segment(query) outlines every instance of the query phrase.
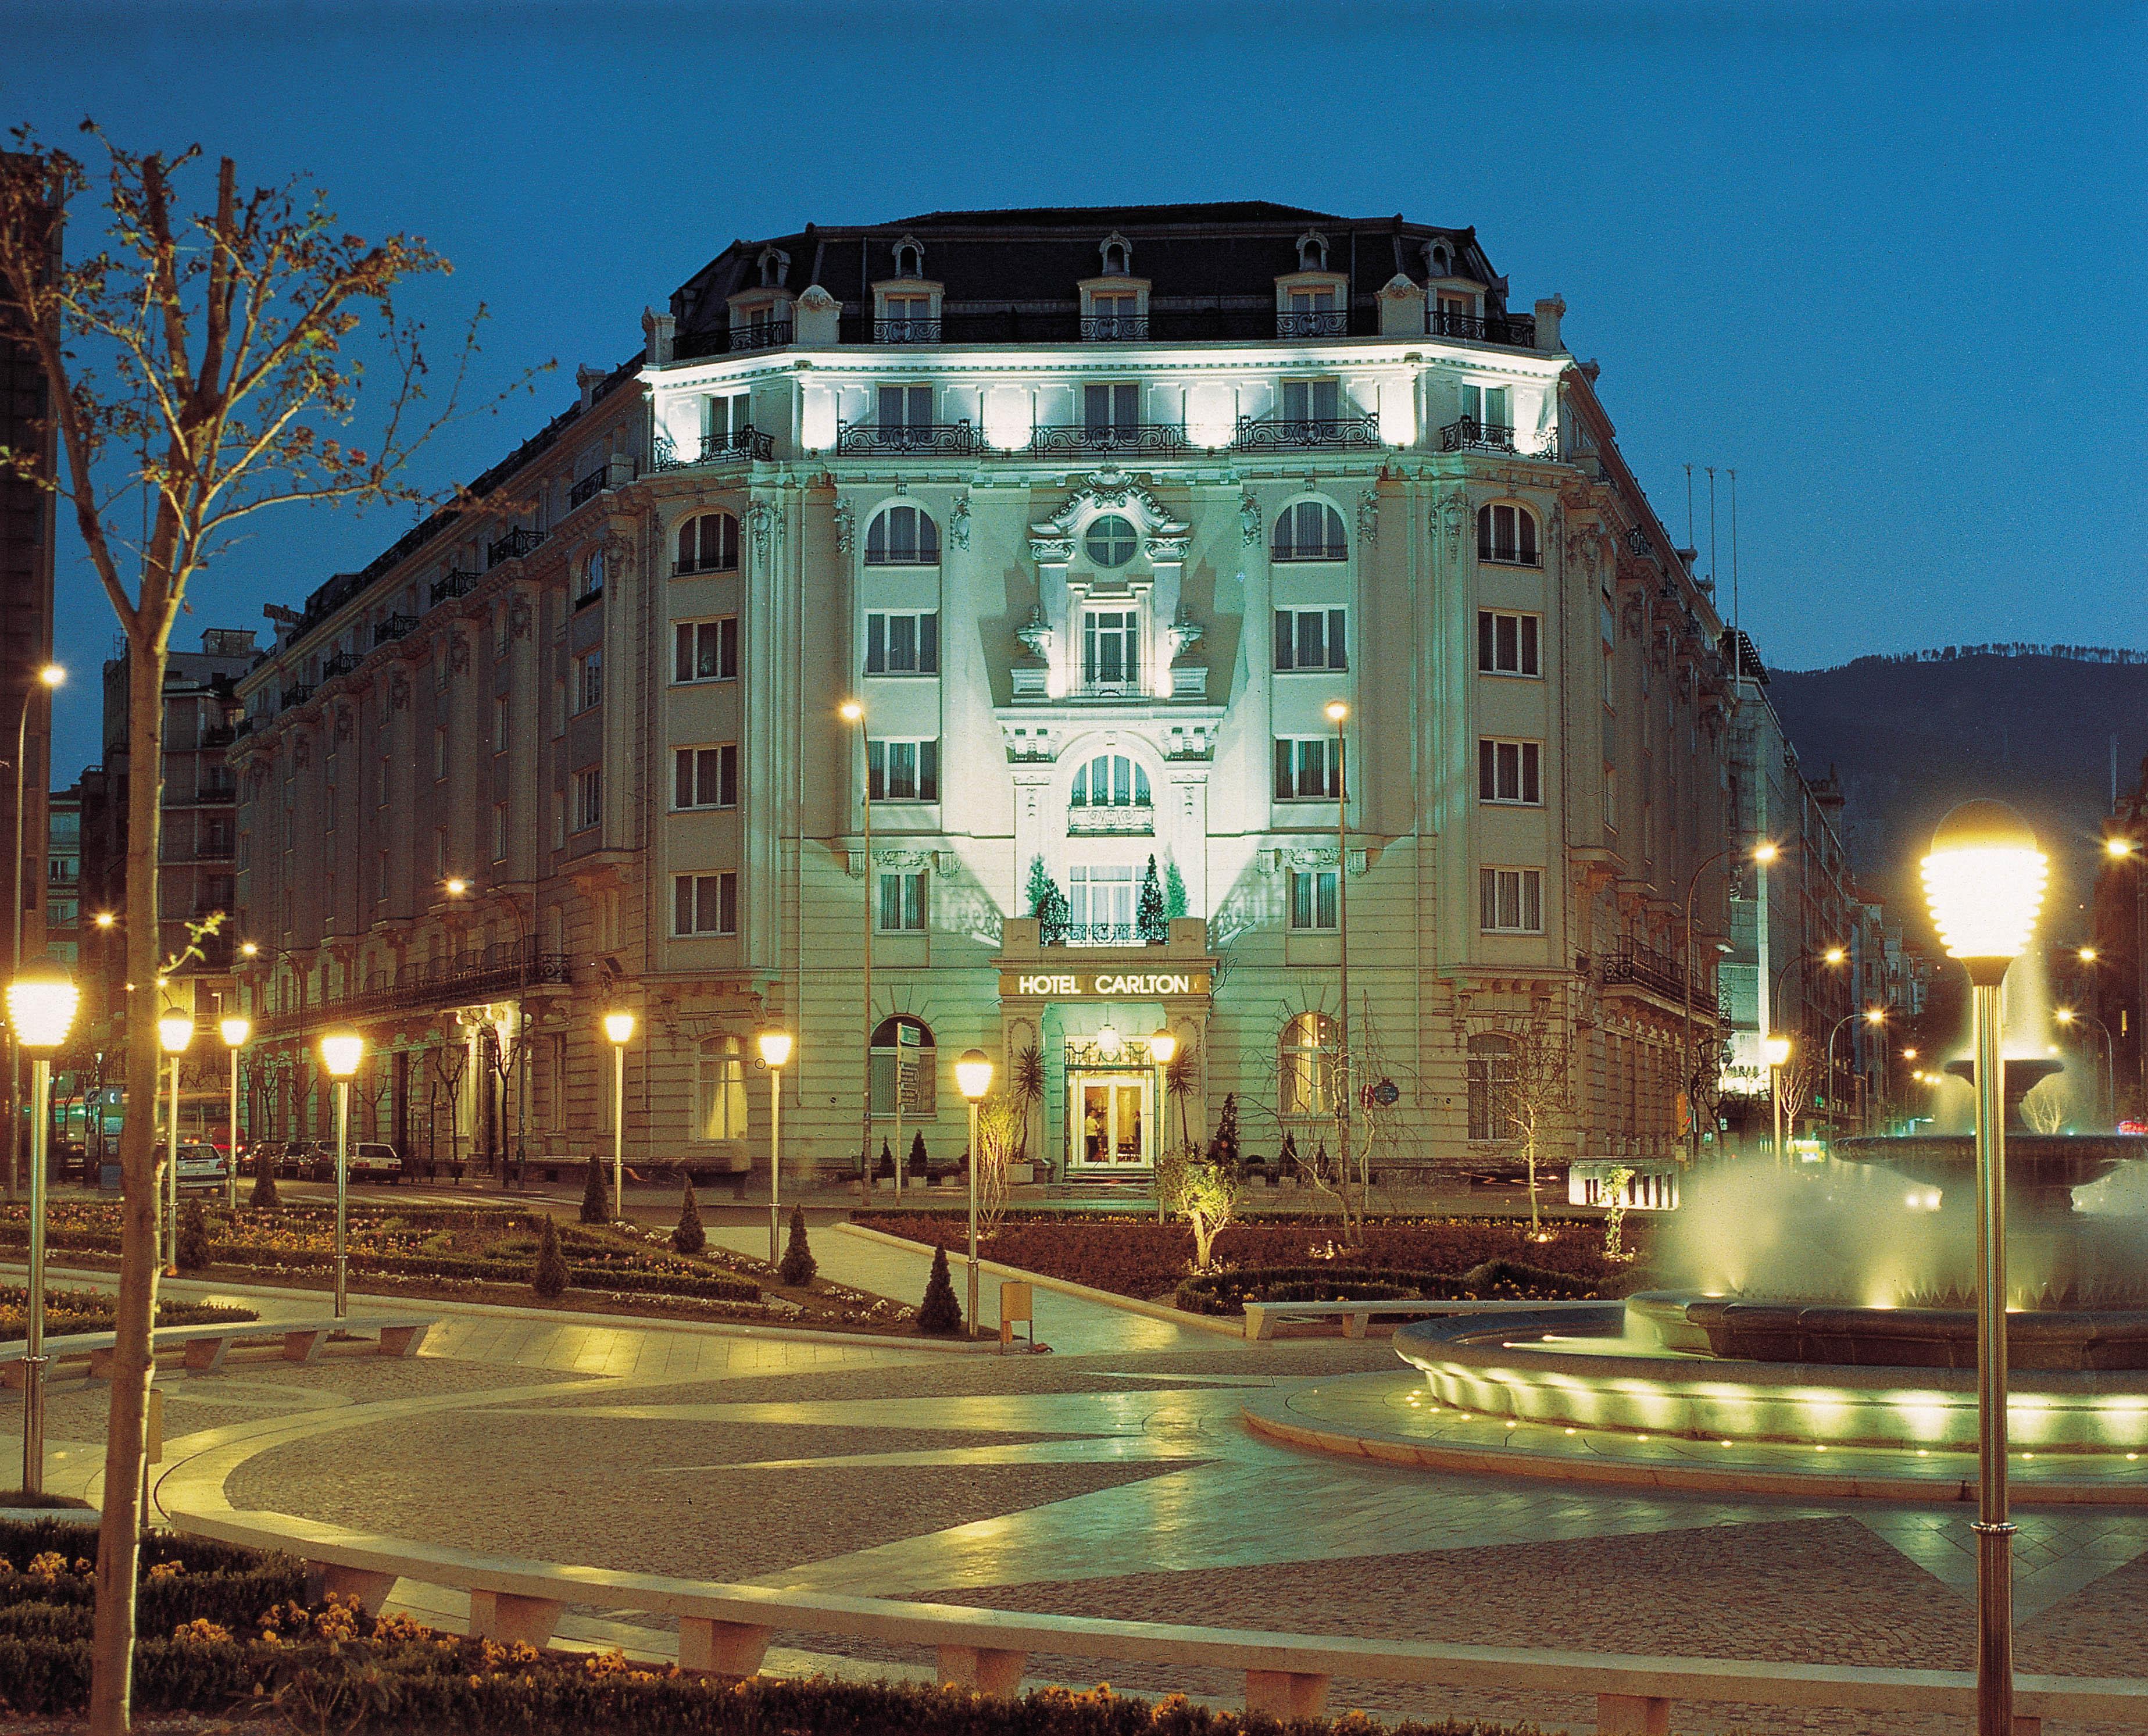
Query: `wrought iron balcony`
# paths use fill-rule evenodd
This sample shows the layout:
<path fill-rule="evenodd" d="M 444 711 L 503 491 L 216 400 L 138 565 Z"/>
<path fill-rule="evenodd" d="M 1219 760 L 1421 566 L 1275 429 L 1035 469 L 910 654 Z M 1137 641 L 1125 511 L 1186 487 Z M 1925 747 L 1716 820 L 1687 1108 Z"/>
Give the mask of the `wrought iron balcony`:
<path fill-rule="evenodd" d="M 1533 315 L 1493 314 L 1484 315 L 1467 314 L 1433 308 L 1427 309 L 1427 334 L 1488 342 L 1510 347 L 1534 348 L 1537 336 Z"/>
<path fill-rule="evenodd" d="M 1129 805 L 1077 806 L 1068 810 L 1068 835 L 1071 836 L 1151 835 L 1154 833 L 1154 810 L 1152 805 L 1146 803 Z"/>
<path fill-rule="evenodd" d="M 324 662 L 321 670 L 321 681 L 326 682 L 355 670 L 362 660 L 358 653 L 346 651 L 332 655 Z"/>
<path fill-rule="evenodd" d="M 1516 452 L 1513 425 L 1483 422 L 1464 417 L 1441 429 L 1441 450 L 1445 451 L 1486 451 L 1511 454 Z"/>
<path fill-rule="evenodd" d="M 1378 448 L 1381 444 L 1378 412 L 1368 412 L 1356 417 L 1338 419 L 1239 418 L 1233 444 L 1237 449 L 1343 449 Z"/>
<path fill-rule="evenodd" d="M 193 800 L 195 804 L 217 805 L 229 804 L 236 800 L 238 785 L 233 779 L 203 779 L 198 780 Z M 229 854 L 228 848 L 223 854 Z"/>
<path fill-rule="evenodd" d="M 208 750 L 228 747 L 233 744 L 241 732 L 238 726 L 234 725 L 210 725 L 201 732 L 198 744 L 201 749 Z"/>
<path fill-rule="evenodd" d="M 882 427 L 871 424 L 838 424 L 836 449 L 839 454 L 891 456 L 921 455 L 977 455 L 985 449 L 977 432 L 968 419 L 950 424 L 905 424 Z"/>
<path fill-rule="evenodd" d="M 256 1022 L 260 1035 L 276 1035 L 296 1027 L 302 1018 L 309 1026 L 472 1004 L 546 986 L 571 981 L 571 961 L 569 955 L 540 951 L 534 941 L 503 942 L 424 965 L 407 966 L 382 986 L 370 976 L 364 991 L 323 1001 L 312 1001 L 304 1009 L 267 1014 Z"/>
<path fill-rule="evenodd" d="M 1054 454 L 1175 454 L 1191 450 L 1192 444 L 1182 424 L 1043 424 L 1034 428 L 1026 447 L 1009 449 L 1018 455 Z"/>
<path fill-rule="evenodd" d="M 1065 697 L 1076 700 L 1132 700 L 1145 699 L 1150 696 L 1147 682 L 1139 675 L 1131 675 L 1122 679 L 1099 678 L 1092 675 L 1070 688 Z"/>
<path fill-rule="evenodd" d="M 1630 941 L 1622 941 L 1614 952 L 1602 960 L 1603 980 L 1605 985 L 1629 984 L 1682 1003 L 1689 991 L 1688 977 L 1679 961 L 1669 954 L 1634 946 Z M 1690 979 L 1690 996 L 1696 1011 L 1713 1010 L 1717 1000 L 1714 985 L 1703 971 L 1695 971 Z"/>
<path fill-rule="evenodd" d="M 889 344 L 937 344 L 941 341 L 941 322 L 937 319 L 883 319 L 874 320 L 873 342 Z"/>
<path fill-rule="evenodd" d="M 793 340 L 794 325 L 790 319 L 768 320 L 732 328 L 728 334 L 730 352 L 737 353 L 789 346 Z"/>
<path fill-rule="evenodd" d="M 466 595 L 479 583 L 479 575 L 476 573 L 458 569 L 450 570 L 429 587 L 430 603 L 436 606 L 444 601 Z"/>
<path fill-rule="evenodd" d="M 532 552 L 544 542 L 547 533 L 533 529 L 521 528 L 510 530 L 507 534 L 488 545 L 488 566 L 496 566 L 509 559 L 523 557 Z"/>
<path fill-rule="evenodd" d="M 705 434 L 689 454 L 680 455 L 670 437 L 659 430 L 654 439 L 650 469 L 652 472 L 668 471 L 698 464 L 744 460 L 767 462 L 773 459 L 774 434 L 760 432 L 749 425 L 732 433 Z"/>
<path fill-rule="evenodd" d="M 1346 310 L 1319 310 L 1280 311 L 1276 315 L 1276 336 L 1282 340 L 1342 337 L 1348 334 L 1348 315 Z"/>
<path fill-rule="evenodd" d="M 315 685 L 301 684 L 284 690 L 280 697 L 279 710 L 287 710 L 304 704 L 312 698 L 316 690 Z"/>
<path fill-rule="evenodd" d="M 1061 944 L 1074 946 L 1133 946 L 1144 944 L 1137 926 L 1132 923 L 1070 923 L 1065 929 Z"/>
<path fill-rule="evenodd" d="M 1147 342 L 1150 334 L 1150 325 L 1147 315 L 1110 315 L 1107 316 L 1083 316 L 1080 321 L 1080 339 L 1084 342 Z"/>
<path fill-rule="evenodd" d="M 577 508 L 605 490 L 609 483 L 610 468 L 608 463 L 573 484 L 569 494 L 570 509 Z"/>
<path fill-rule="evenodd" d="M 419 617 L 396 613 L 391 615 L 376 627 L 374 636 L 375 647 L 394 642 L 407 636 L 419 625 Z"/>

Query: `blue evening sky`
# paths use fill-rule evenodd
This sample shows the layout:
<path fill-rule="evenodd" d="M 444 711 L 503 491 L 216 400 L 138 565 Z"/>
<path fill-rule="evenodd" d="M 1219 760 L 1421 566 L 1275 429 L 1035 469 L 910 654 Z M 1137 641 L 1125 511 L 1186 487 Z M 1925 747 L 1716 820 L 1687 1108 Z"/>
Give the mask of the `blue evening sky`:
<path fill-rule="evenodd" d="M 1809 668 L 1872 651 L 2015 638 L 2148 647 L 2138 399 L 2143 333 L 2143 93 L 2148 9 L 2136 4 L 1916 5 L 1563 0 L 1112 5 L 517 3 L 114 5 L 0 0 L 0 116 L 59 138 L 92 113 L 123 143 L 233 154 L 247 183 L 310 171 L 354 230 L 422 233 L 458 268 L 424 303 L 439 341 L 480 299 L 490 307 L 482 384 L 556 358 L 538 398 L 457 428 L 424 460 L 427 485 L 469 477 L 570 399 L 577 362 L 615 364 L 640 347 L 639 315 L 733 238 L 950 208 L 1250 198 L 1475 227 L 1519 308 L 1562 292 L 1571 348 L 1594 359 L 1626 452 L 1674 532 L 1685 525 L 1685 463 L 1739 471 L 1743 621 L 1771 663 Z M 329 573 L 360 566 L 407 525 L 407 514 L 283 509 L 199 584 L 182 644 L 207 625 L 259 625 L 264 600 L 296 604 Z M 60 653 L 78 676 L 59 703 L 57 780 L 98 755 L 94 666 L 111 650 L 112 621 L 77 547 L 62 546 Z M 1728 514 L 1719 512 L 1718 563 L 1729 607 Z"/>

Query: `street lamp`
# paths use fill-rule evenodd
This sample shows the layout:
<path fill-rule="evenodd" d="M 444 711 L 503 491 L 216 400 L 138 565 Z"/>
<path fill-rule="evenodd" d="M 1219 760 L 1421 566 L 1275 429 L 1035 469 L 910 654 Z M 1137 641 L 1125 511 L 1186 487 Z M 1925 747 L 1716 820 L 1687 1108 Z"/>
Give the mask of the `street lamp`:
<path fill-rule="evenodd" d="M 347 1166 L 349 1095 L 351 1081 L 362 1057 L 364 1039 L 356 1031 L 345 1031 L 324 1033 L 319 1044 L 324 1066 L 335 1083 L 337 1094 L 337 1126 L 334 1317 L 340 1319 L 348 1313 L 347 1266 Z"/>
<path fill-rule="evenodd" d="M 615 1217 L 623 1220 L 623 1156 L 625 1102 L 625 1049 L 635 1035 L 636 1021 L 633 1013 L 624 1010 L 608 1012 L 602 1020 L 605 1031 L 614 1049 L 614 1156 L 613 1202 Z"/>
<path fill-rule="evenodd" d="M 45 1224 L 49 1131 L 48 1125 L 52 1056 L 64 1041 L 77 1010 L 79 991 L 67 976 L 48 967 L 17 976 L 7 993 L 10 1031 L 17 1045 L 29 1052 L 32 1061 L 30 1204 L 22 1487 L 33 1496 L 42 1493 L 44 1461 L 44 1319 Z"/>
<path fill-rule="evenodd" d="M 874 1026 L 872 988 L 875 885 L 871 843 L 872 805 L 870 749 L 864 707 L 858 700 L 843 700 L 838 710 L 842 719 L 856 727 L 861 770 L 864 909 L 861 991 L 862 996 L 863 1097 L 861 1155 L 861 1198 L 869 1197 L 873 1185 L 872 1132 L 872 1038 Z M 896 1153 L 895 1191 L 900 1198 L 902 1174 L 901 1153 Z M 899 1109 L 901 1092 L 901 1050 L 898 1043 L 896 1059 L 896 1097 Z"/>
<path fill-rule="evenodd" d="M 238 1136 L 239 1056 L 252 1032 L 251 1021 L 242 1016 L 227 1016 L 220 1021 L 219 1031 L 229 1051 L 228 1143 L 229 1147 L 227 1177 L 227 1209 L 235 1209 L 237 1202 Z"/>
<path fill-rule="evenodd" d="M 1859 1019 L 1874 1027 L 1884 1026 L 1887 1010 L 1883 1006 L 1872 1006 L 1864 1010 L 1846 1014 L 1834 1022 L 1829 1031 L 1827 1046 L 1827 1089 L 1831 1095 L 1834 1091 L 1834 1044 L 1836 1036 L 1845 1025 Z M 1834 1121 L 1830 1101 L 1829 1126 L 1833 1126 Z M 1853 1071 L 1854 1071 L 1854 1057 L 1853 1054 Z"/>
<path fill-rule="evenodd" d="M 1791 1050 L 1791 1040 L 1785 1035 L 1770 1035 L 1764 1039 L 1763 1051 L 1769 1068 L 1771 1103 L 1774 1113 L 1774 1154 L 1779 1163 L 1784 1156 L 1784 1131 L 1780 1088 L 1780 1068 L 1788 1061 Z"/>
<path fill-rule="evenodd" d="M 22 976 L 23 968 L 23 916 L 25 902 L 23 880 L 26 792 L 27 720 L 33 695 L 42 688 L 48 696 L 67 679 L 64 668 L 48 662 L 37 669 L 35 683 L 25 686 L 18 713 L 18 729 L 14 759 L 14 849 L 8 883 L 13 906 L 13 939 L 8 966 L 11 978 Z M 17 1110 L 20 1101 L 19 1055 L 22 1042 L 10 1026 L 7 1097 L 8 1126 L 4 1181 L 8 1198 L 13 1197 L 18 1168 Z"/>
<path fill-rule="evenodd" d="M 1348 1187 L 1351 1173 L 1350 1141 L 1353 1106 L 1351 1080 L 1349 1030 L 1350 1007 L 1346 887 L 1348 867 L 1347 826 L 1348 806 L 1345 725 L 1351 712 L 1348 705 L 1337 699 L 1326 704 L 1323 713 L 1335 728 L 1337 862 L 1336 881 L 1340 1004 L 1337 1032 L 1337 1048 L 1336 1076 L 1333 1081 L 1338 1135 L 1338 1174 L 1342 1186 Z M 1368 1198 L 1361 1198 L 1361 1212 L 1369 1206 Z M 1159 1217 L 1162 1206 L 1159 1192 Z"/>
<path fill-rule="evenodd" d="M 793 1038 L 788 1031 L 772 1027 L 760 1033 L 756 1040 L 760 1056 L 770 1074 L 770 1184 L 769 1264 L 776 1266 L 780 1258 L 779 1237 L 780 1157 L 780 1070 L 788 1061 L 793 1049 Z"/>
<path fill-rule="evenodd" d="M 2107 1025 L 2096 1016 L 2069 1008 L 2060 1008 L 2053 1015 L 2059 1023 L 2070 1026 L 2078 1022 L 2095 1026 L 2102 1034 L 2106 1053 L 2106 1076 L 2109 1089 L 2109 1118 L 2115 1121 L 2115 1055 L 2111 1033 Z"/>
<path fill-rule="evenodd" d="M 1684 1066 L 1690 1161 L 1698 1162 L 1699 1134 L 1697 1106 L 1699 1074 L 1692 1045 L 1693 1012 L 1692 1001 L 1693 908 L 1699 880 L 1706 871 L 1738 848 L 1734 845 L 1719 849 L 1698 865 L 1690 876 L 1684 899 L 1684 955 L 1681 971 L 1684 996 L 1684 1021 L 1681 1027 L 1682 1063 Z M 1750 859 L 1764 869 L 1776 860 L 1780 851 L 1773 840 L 1763 840 L 1751 846 Z"/>
<path fill-rule="evenodd" d="M 978 1111 L 980 1101 L 990 1089 L 994 1069 L 990 1057 L 981 1049 L 972 1048 L 964 1053 L 955 1066 L 957 1085 L 967 1103 L 969 1133 L 969 1194 L 966 1328 L 972 1336 L 976 1332 L 978 1308 L 979 1265 L 977 1227 L 979 1153 L 978 1141 Z"/>
<path fill-rule="evenodd" d="M 177 1275 L 178 1186 L 177 1182 L 180 1084 L 179 1060 L 190 1044 L 195 1031 L 191 1016 L 173 1007 L 159 1017 L 158 1026 L 161 1046 L 169 1058 L 169 1106 L 168 1125 L 168 1212 L 166 1215 L 166 1277 Z"/>
<path fill-rule="evenodd" d="M 1155 1101 L 1151 1111 L 1152 1153 L 1157 1161 L 1157 1220 L 1160 1225 L 1165 1222 L 1166 1205 L 1161 1162 L 1164 1126 L 1163 1110 L 1167 1073 L 1177 1049 L 1177 1039 L 1167 1026 L 1160 1028 L 1148 1039 L 1149 1056 L 1155 1072 Z"/>
<path fill-rule="evenodd" d="M 1948 956 L 1962 960 L 1972 985 L 1978 1204 L 1979 1517 L 1973 1528 L 1978 1538 L 1979 1631 L 1977 1696 L 1979 1736 L 2012 1736 L 2011 1570 L 2006 1464 L 2007 1347 L 2005 1332 L 2005 1148 L 2000 991 L 2011 962 L 2027 946 L 2044 895 L 2049 863 L 2030 827 L 2011 809 L 1996 801 L 1975 800 L 1957 806 L 1942 820 L 1921 867 L 1930 914 Z"/>

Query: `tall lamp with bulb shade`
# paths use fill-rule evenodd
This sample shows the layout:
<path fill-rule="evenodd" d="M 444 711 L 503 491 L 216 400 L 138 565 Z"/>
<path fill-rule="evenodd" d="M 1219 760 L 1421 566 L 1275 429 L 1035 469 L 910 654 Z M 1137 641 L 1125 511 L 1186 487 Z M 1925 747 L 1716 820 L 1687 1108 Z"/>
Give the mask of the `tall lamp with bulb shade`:
<path fill-rule="evenodd" d="M 195 1031 L 192 1016 L 177 1008 L 168 1008 L 158 1021 L 160 1046 L 168 1059 L 168 1099 L 166 1203 L 163 1242 L 165 1274 L 177 1275 L 178 1192 L 177 1172 L 180 1105 L 180 1058 L 190 1045 Z"/>
<path fill-rule="evenodd" d="M 760 1033 L 756 1040 L 760 1056 L 770 1075 L 770 1188 L 769 1263 L 775 1267 L 780 1261 L 780 1071 L 791 1056 L 793 1040 L 789 1031 L 773 1027 Z"/>
<path fill-rule="evenodd" d="M 623 1192 L 623 1155 L 625 1109 L 625 1088 L 624 1071 L 626 1046 L 635 1035 L 636 1022 L 632 1012 L 619 1010 L 606 1013 L 603 1021 L 605 1036 L 613 1046 L 615 1058 L 614 1122 L 614 1168 L 612 1207 L 615 1217 L 624 1220 Z"/>
<path fill-rule="evenodd" d="M 364 1039 L 353 1031 L 336 1031 L 323 1035 L 319 1046 L 324 1069 L 334 1081 L 337 1095 L 337 1138 L 334 1254 L 335 1259 L 334 1317 L 340 1319 L 348 1314 L 347 1228 L 349 1122 L 350 1084 L 363 1056 Z"/>
<path fill-rule="evenodd" d="M 227 1016 L 219 1021 L 219 1031 L 229 1053 L 228 1108 L 228 1160 L 227 1168 L 227 1209 L 236 1209 L 239 1147 L 238 1118 L 240 1051 L 251 1037 L 251 1021 L 242 1016 Z"/>
<path fill-rule="evenodd" d="M 1977 1726 L 1979 1736 L 2013 1736 L 2011 1538 L 2008 1505 L 2006 1288 L 2004 1104 L 2000 991 L 2008 968 L 2028 946 L 2044 896 L 2049 863 L 2032 830 L 2013 810 L 1996 801 L 1976 800 L 1957 806 L 1943 819 L 1920 867 L 1930 914 L 1947 954 L 1962 961 L 1972 986 L 1974 1071 L 1978 1225 L 1977 1343 L 1979 1442 L 1977 1543 L 1978 1582 Z"/>
<path fill-rule="evenodd" d="M 78 1006 L 78 991 L 66 974 L 48 968 L 25 972 L 9 985 L 7 996 L 10 1030 L 18 1046 L 29 1053 L 32 1063 L 29 1266 L 28 1281 L 22 1486 L 30 1494 L 42 1493 L 44 1462 L 44 1313 L 45 1225 L 49 1142 L 48 1117 L 52 1057 L 65 1040 Z"/>
<path fill-rule="evenodd" d="M 1167 1026 L 1161 1027 L 1149 1039 L 1148 1053 L 1154 1072 L 1155 1101 L 1151 1109 L 1151 1142 L 1157 1179 L 1157 1221 L 1160 1225 L 1166 1221 L 1166 1203 L 1162 1171 L 1164 1117 L 1163 1110 L 1168 1069 L 1177 1052 L 1177 1039 Z"/>
<path fill-rule="evenodd" d="M 1774 1154 L 1779 1163 L 1784 1157 L 1784 1127 L 1780 1091 L 1780 1068 L 1788 1061 L 1791 1050 L 1791 1041 L 1786 1035 L 1771 1034 L 1764 1039 L 1763 1051 L 1769 1069 L 1771 1104 L 1774 1114 Z"/>
<path fill-rule="evenodd" d="M 971 1048 L 955 1064 L 957 1085 L 966 1101 L 969 1128 L 968 1172 L 969 1204 L 966 1290 L 967 1300 L 966 1329 L 974 1337 L 977 1322 L 979 1276 L 978 1235 L 978 1180 L 979 1177 L 978 1111 L 981 1100 L 990 1090 L 994 1071 L 991 1058 L 981 1049 Z"/>

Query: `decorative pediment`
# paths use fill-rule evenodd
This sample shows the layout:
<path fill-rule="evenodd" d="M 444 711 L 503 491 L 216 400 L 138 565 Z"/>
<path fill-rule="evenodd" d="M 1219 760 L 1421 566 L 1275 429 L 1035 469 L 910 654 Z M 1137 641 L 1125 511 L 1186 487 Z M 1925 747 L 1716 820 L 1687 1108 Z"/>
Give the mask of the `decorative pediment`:
<path fill-rule="evenodd" d="M 1056 514 L 1031 525 L 1031 557 L 1041 563 L 1056 564 L 1070 559 L 1081 529 L 1092 519 L 1106 511 L 1122 513 L 1134 519 L 1157 554 L 1168 546 L 1173 552 L 1162 558 L 1172 559 L 1182 554 L 1192 527 L 1167 514 L 1152 491 L 1129 474 L 1112 467 L 1093 472 Z"/>

